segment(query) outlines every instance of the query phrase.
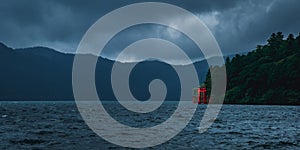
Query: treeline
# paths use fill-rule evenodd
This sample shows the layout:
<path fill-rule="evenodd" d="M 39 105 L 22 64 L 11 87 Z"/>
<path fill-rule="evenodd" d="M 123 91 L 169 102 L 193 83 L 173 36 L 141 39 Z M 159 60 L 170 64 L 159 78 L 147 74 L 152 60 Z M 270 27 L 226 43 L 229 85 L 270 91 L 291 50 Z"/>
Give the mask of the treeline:
<path fill-rule="evenodd" d="M 269 39 L 266 45 L 258 45 L 255 50 L 252 51 L 245 55 L 237 55 L 230 60 L 228 57 L 226 60 L 227 82 L 227 90 L 225 96 L 225 103 L 230 104 L 293 104 L 300 105 L 300 34 L 295 38 L 291 33 L 285 40 L 281 31 L 277 33 L 273 33 Z M 210 91 L 211 84 L 210 71 L 209 71 L 206 78 L 205 84 Z M 219 67 L 211 67 L 211 70 L 215 70 Z"/>

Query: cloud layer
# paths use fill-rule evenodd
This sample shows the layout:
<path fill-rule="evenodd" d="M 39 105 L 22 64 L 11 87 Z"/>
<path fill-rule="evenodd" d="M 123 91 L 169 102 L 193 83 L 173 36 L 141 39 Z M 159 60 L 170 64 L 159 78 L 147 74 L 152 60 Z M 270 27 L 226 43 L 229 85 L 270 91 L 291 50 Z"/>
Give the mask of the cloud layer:
<path fill-rule="evenodd" d="M 99 18 L 109 12 L 120 7 L 140 1 L 131 1 L 127 2 L 123 1 L 90 1 L 84 2 L 77 0 L 70 1 L 66 0 L 43 1 L 35 0 L 24 1 L 14 0 L 1 0 L 0 11 L 0 40 L 12 47 L 27 47 L 40 45 L 49 47 L 66 52 L 75 52 L 77 46 L 81 38 L 88 28 Z M 192 12 L 205 22 L 216 38 L 224 54 L 229 54 L 248 51 L 254 49 L 257 44 L 263 44 L 272 32 L 282 31 L 286 34 L 292 33 L 298 35 L 300 24 L 300 9 L 297 8 L 300 6 L 300 1 L 296 0 L 282 1 L 272 1 L 268 0 L 254 1 L 250 0 L 238 1 L 209 1 L 205 2 L 201 1 L 161 1 L 177 5 Z M 122 35 L 123 38 L 119 38 L 121 42 L 126 43 L 132 38 L 141 37 L 141 38 L 156 34 L 159 37 L 171 38 L 185 46 L 186 40 L 181 34 L 171 29 L 152 26 L 145 26 L 144 28 L 140 27 L 136 29 L 129 30 Z M 112 49 L 104 54 L 108 57 L 113 57 L 117 50 Z M 183 19 L 175 14 L 173 17 L 161 19 L 170 19 L 170 23 L 175 19 Z M 183 22 L 187 25 L 192 25 L 193 21 L 185 18 Z M 196 49 L 189 47 L 191 55 Z M 138 31 L 143 34 L 139 36 Z"/>

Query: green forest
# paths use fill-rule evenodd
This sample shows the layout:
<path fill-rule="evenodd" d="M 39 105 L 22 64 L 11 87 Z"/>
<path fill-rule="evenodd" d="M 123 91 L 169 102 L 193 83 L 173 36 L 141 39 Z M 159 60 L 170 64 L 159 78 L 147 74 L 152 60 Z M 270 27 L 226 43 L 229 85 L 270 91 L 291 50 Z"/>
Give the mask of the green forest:
<path fill-rule="evenodd" d="M 277 33 L 273 33 L 267 41 L 267 45 L 258 45 L 256 49 L 244 55 L 237 54 L 231 59 L 226 57 L 227 86 L 224 103 L 229 104 L 265 104 L 288 105 L 300 105 L 300 66 L 299 68 L 300 60 L 300 33 L 296 38 L 291 33 L 286 39 L 281 31 Z M 210 67 L 206 77 L 205 85 L 208 89 L 208 93 L 210 93 L 211 84 L 210 71 L 215 70 L 220 66 Z"/>

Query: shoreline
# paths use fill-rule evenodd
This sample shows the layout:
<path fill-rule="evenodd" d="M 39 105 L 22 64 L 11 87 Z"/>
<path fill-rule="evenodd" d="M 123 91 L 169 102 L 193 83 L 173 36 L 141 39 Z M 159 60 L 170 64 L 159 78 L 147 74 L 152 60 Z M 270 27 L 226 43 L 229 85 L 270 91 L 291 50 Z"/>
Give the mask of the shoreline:
<path fill-rule="evenodd" d="M 28 103 L 26 104 L 35 103 L 53 103 L 51 104 L 60 103 L 72 103 L 76 104 L 76 101 L 74 100 L 0 100 L 0 104 L 11 103 Z M 252 106 L 250 105 L 259 106 L 293 106 L 300 106 L 300 104 L 262 104 L 252 103 L 248 104 L 240 103 L 224 103 L 220 105 L 246 105 Z M 100 101 L 105 104 L 111 104 L 116 103 L 119 101 L 111 100 Z M 165 100 L 166 103 L 174 103 L 174 104 L 178 102 L 179 101 L 169 100 Z M 197 104 L 200 105 L 205 106 L 209 104 Z M 96 102 L 94 101 L 84 101 L 87 102 Z M 188 101 L 182 101 L 185 102 L 190 102 Z M 212 105 L 214 104 L 210 104 L 208 105 Z M 132 102 L 130 101 L 129 101 L 127 102 Z M 159 101 L 158 101 L 156 102 L 161 102 Z M 191 101 L 190 101 L 191 103 L 193 102 Z M 195 105 L 197 105 L 196 103 Z M 221 104 L 217 104 L 219 105 Z"/>

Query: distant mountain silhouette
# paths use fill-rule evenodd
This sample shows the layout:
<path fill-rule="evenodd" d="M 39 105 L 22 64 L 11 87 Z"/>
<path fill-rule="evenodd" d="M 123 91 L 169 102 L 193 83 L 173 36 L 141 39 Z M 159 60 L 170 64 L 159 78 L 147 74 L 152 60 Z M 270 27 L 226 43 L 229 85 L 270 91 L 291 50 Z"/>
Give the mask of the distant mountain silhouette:
<path fill-rule="evenodd" d="M 37 47 L 18 49 L 12 49 L 0 42 L 0 100 L 73 100 L 72 81 L 72 69 L 74 54 L 65 54 L 49 48 L 43 47 Z M 150 81 L 157 78 L 164 81 L 168 90 L 166 98 L 168 100 L 177 100 L 180 96 L 180 82 L 176 73 L 170 65 L 160 61 L 154 60 L 148 60 L 138 64 L 134 69 L 130 77 L 130 85 L 132 93 L 137 99 L 144 100 L 148 99 L 150 95 L 148 88 Z M 95 72 L 96 78 L 96 85 L 98 93 L 101 99 L 110 100 L 115 100 L 111 85 L 111 80 L 110 75 L 112 66 L 115 62 L 105 58 L 99 57 L 98 60 Z M 208 68 L 207 62 L 202 60 L 189 65 L 193 65 L 196 67 L 200 82 L 201 84 L 205 79 Z M 85 57 L 96 57 L 96 56 L 85 54 L 79 54 Z M 127 63 L 116 62 L 125 65 L 129 63 Z M 181 67 L 186 67 L 186 65 L 182 65 Z"/>

